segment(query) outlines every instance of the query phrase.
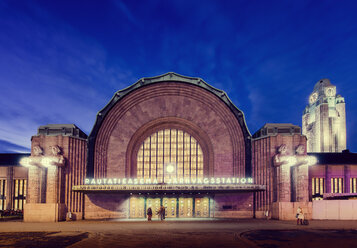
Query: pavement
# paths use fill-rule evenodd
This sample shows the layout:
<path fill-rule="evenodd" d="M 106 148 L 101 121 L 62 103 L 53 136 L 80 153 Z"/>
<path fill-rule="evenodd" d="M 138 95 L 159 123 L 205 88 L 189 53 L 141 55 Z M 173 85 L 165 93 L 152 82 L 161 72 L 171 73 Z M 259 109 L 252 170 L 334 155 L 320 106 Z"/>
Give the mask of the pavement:
<path fill-rule="evenodd" d="M 293 248 L 298 247 L 336 247 L 340 248 L 349 247 L 357 247 L 357 221 L 332 221 L 328 220 L 322 221 L 311 221 L 309 226 L 297 226 L 295 221 L 260 220 L 254 219 L 235 219 L 185 220 L 151 221 L 114 220 L 61 222 L 55 223 L 24 223 L 20 221 L 0 222 L 0 247 L 132 247 L 241 247 L 262 247 L 266 248 L 283 247 Z"/>

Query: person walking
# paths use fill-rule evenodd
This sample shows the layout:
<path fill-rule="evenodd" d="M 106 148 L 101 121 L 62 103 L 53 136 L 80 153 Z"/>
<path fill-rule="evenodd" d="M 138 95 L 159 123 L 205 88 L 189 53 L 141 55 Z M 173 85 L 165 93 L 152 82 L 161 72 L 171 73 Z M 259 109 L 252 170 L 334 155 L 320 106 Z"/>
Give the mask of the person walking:
<path fill-rule="evenodd" d="M 158 215 L 158 218 L 162 220 L 162 206 L 160 206 L 160 207 L 156 214 Z"/>
<path fill-rule="evenodd" d="M 162 206 L 162 219 L 165 220 L 165 208 L 166 207 Z"/>
<path fill-rule="evenodd" d="M 165 207 L 163 206 L 161 206 L 158 212 L 158 214 L 161 220 L 164 220 L 165 218 Z"/>
<path fill-rule="evenodd" d="M 147 210 L 147 213 L 148 221 L 151 221 L 152 217 L 152 210 L 150 206 Z"/>

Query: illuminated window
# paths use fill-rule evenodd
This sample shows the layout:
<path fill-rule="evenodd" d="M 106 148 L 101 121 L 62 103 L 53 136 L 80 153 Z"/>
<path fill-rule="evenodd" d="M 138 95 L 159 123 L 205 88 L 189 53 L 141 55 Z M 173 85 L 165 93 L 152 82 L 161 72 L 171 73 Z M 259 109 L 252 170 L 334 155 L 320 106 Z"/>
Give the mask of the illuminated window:
<path fill-rule="evenodd" d="M 357 183 L 357 178 L 350 178 L 350 193 L 357 193 L 357 185 L 356 187 Z"/>
<path fill-rule="evenodd" d="M 181 130 L 173 129 L 164 129 L 156 132 L 147 138 L 140 146 L 137 156 L 137 178 L 152 179 L 157 179 L 159 183 L 172 177 L 178 178 L 201 179 L 203 178 L 203 154 L 200 146 L 196 139 L 189 134 Z M 171 174 L 164 170 L 168 165 L 175 167 Z"/>
<path fill-rule="evenodd" d="M 16 210 L 23 210 L 24 205 L 26 202 L 27 180 L 25 179 L 17 179 L 15 180 L 14 181 L 14 190 L 13 205 L 13 209 Z"/>
<path fill-rule="evenodd" d="M 0 179 L 0 210 L 5 210 L 6 208 L 6 180 L 4 179 Z"/>
<path fill-rule="evenodd" d="M 344 193 L 343 186 L 344 186 L 343 182 L 343 178 L 331 178 L 331 193 Z"/>
<path fill-rule="evenodd" d="M 322 199 L 324 192 L 325 183 L 325 179 L 323 178 L 312 178 L 312 199 L 315 200 Z"/>

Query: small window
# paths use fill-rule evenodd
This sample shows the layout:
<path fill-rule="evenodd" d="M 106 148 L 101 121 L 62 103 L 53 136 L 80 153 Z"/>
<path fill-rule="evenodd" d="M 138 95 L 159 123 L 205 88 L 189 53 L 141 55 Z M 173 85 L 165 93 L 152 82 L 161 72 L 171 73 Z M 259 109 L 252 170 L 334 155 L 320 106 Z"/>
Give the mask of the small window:
<path fill-rule="evenodd" d="M 357 183 L 357 178 L 350 178 L 350 193 L 357 193 L 357 185 L 356 187 Z"/>
<path fill-rule="evenodd" d="M 323 197 L 325 185 L 325 179 L 321 177 L 315 177 L 317 178 L 312 178 L 312 200 L 319 200 Z"/>
<path fill-rule="evenodd" d="M 331 193 L 344 193 L 344 187 L 343 178 L 331 178 Z"/>
<path fill-rule="evenodd" d="M 5 210 L 6 208 L 6 180 L 4 179 L 0 179 L 0 210 Z"/>

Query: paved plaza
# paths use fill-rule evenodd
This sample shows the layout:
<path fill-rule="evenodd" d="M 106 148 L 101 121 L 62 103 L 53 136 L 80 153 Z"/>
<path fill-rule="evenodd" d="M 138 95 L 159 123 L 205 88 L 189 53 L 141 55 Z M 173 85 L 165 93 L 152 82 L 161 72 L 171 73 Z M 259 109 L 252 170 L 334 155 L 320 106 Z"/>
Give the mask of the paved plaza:
<path fill-rule="evenodd" d="M 18 221 L 0 222 L 0 247 L 203 247 L 262 247 L 266 248 L 281 247 L 336 247 L 340 248 L 357 246 L 357 221 L 311 221 L 310 226 L 297 226 L 295 222 L 291 221 L 259 220 L 246 219 L 242 220 L 191 220 L 181 221 L 173 220 L 161 221 L 155 220 L 151 222 L 139 221 L 84 221 L 49 223 L 25 223 Z"/>

